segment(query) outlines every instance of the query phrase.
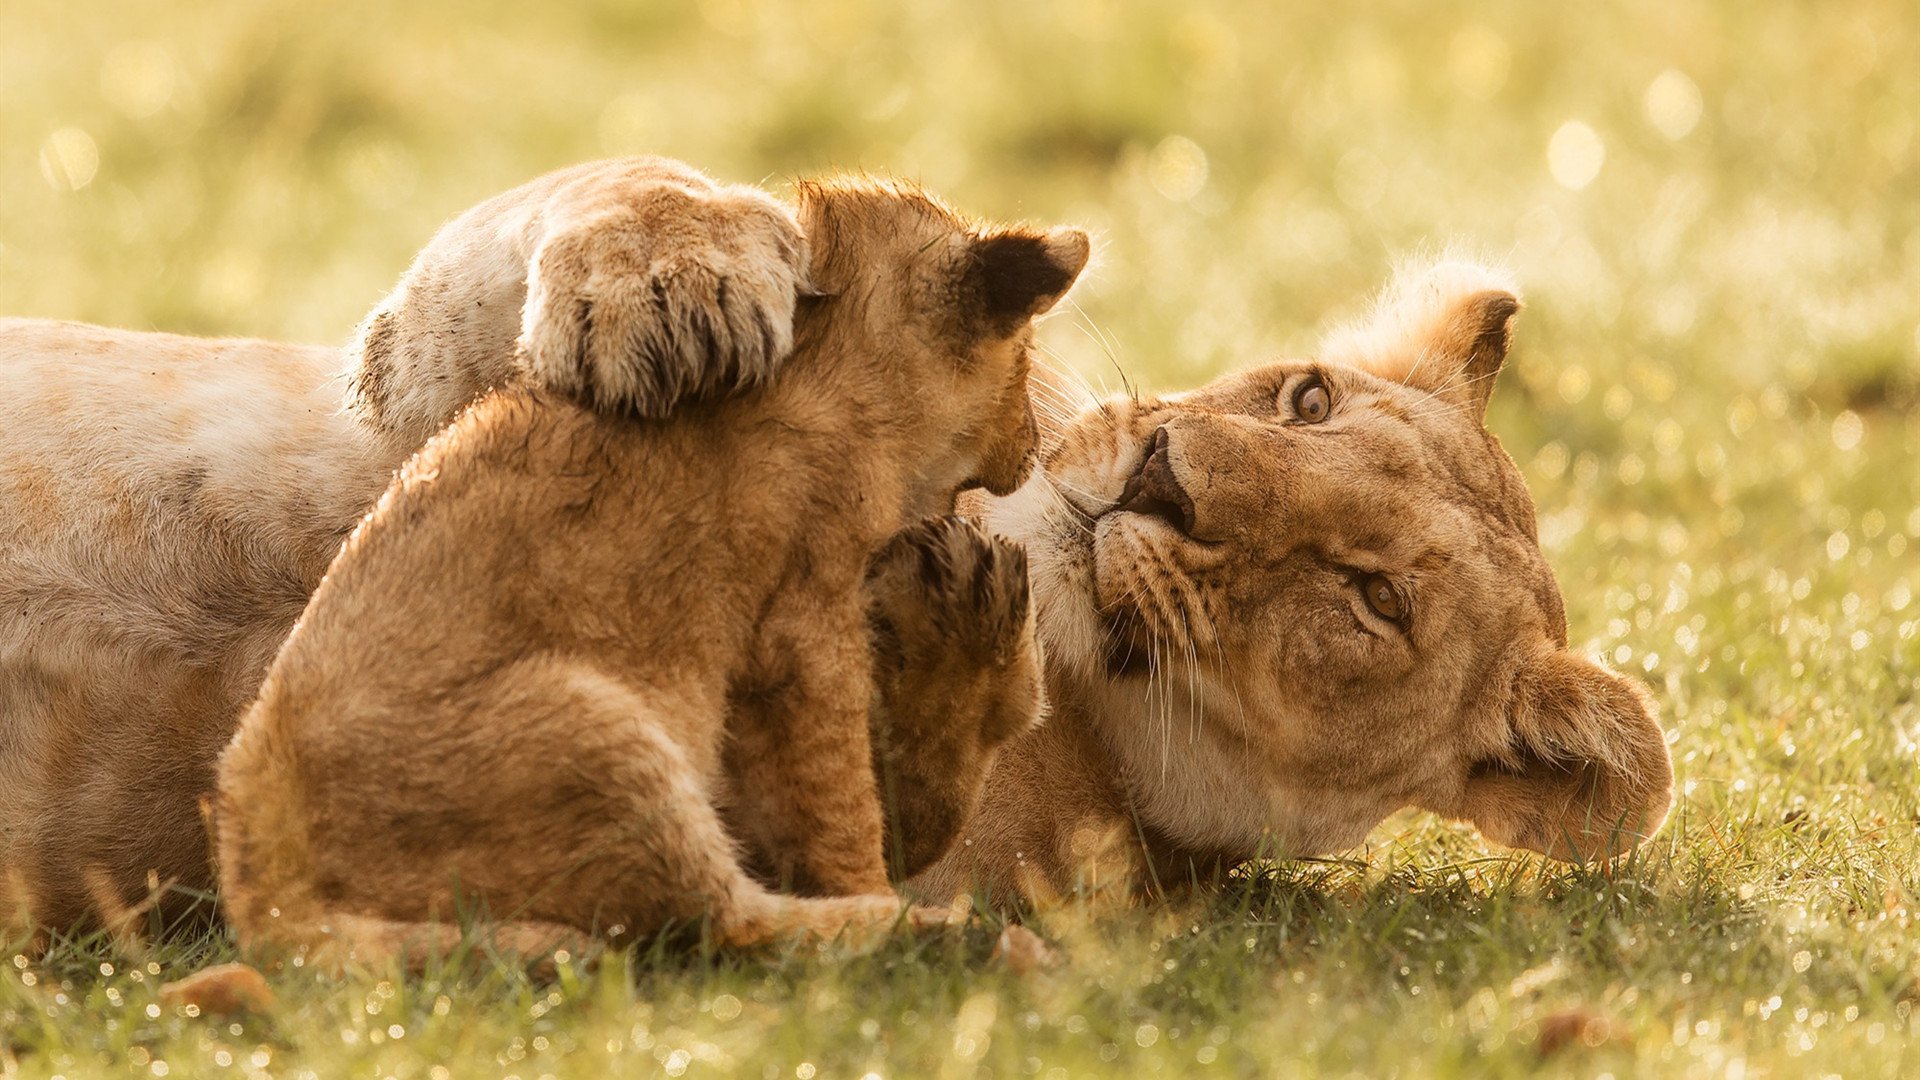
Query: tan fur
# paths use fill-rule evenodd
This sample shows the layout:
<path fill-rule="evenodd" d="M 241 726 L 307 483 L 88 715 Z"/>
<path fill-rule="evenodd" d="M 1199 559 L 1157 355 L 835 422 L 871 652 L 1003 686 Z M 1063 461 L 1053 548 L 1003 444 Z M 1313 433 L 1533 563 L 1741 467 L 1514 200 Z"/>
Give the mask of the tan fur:
<path fill-rule="evenodd" d="M 1031 607 L 1025 552 L 1004 539 L 993 538 L 965 518 L 948 517 L 916 525 L 896 536 L 874 559 L 868 570 L 869 616 L 875 639 L 874 768 L 888 820 L 890 874 L 898 881 L 925 869 L 947 851 L 975 810 L 983 783 L 1004 743 L 1040 722 L 1042 670 Z"/>
<path fill-rule="evenodd" d="M 535 355 L 551 383 L 579 392 L 622 384 L 707 398 L 764 379 L 790 344 L 791 309 L 808 267 L 790 261 L 805 245 L 790 211 L 753 189 L 723 186 L 680 164 L 646 157 L 576 166 L 491 199 L 440 230 L 348 350 L 344 376 L 337 349 L 256 341 L 206 340 L 42 321 L 0 319 L 0 639 L 0 868 L 7 883 L 6 919 L 67 930 L 99 916 L 88 881 L 111 880 L 122 906 L 147 902 L 150 872 L 163 884 L 162 915 L 178 916 L 213 885 L 197 803 L 213 787 L 213 762 L 332 557 L 406 455 L 468 402 L 495 385 L 525 377 Z M 610 318 L 638 351 L 623 374 L 605 350 L 573 350 L 550 346 L 578 330 L 554 326 L 555 312 L 587 305 L 600 343 Z M 549 252 L 567 251 L 574 307 L 529 299 L 526 281 Z M 725 318 L 771 325 L 771 347 L 745 333 L 716 339 L 701 303 L 725 296 Z M 597 389 L 595 400 L 635 414 L 669 404 L 662 396 L 631 400 Z M 913 704 L 900 705 L 902 723 L 924 722 Z"/>
<path fill-rule="evenodd" d="M 207 342 L 62 324 L 0 321 L 0 566 L 0 798 L 0 858 L 8 906 L 59 928 L 85 914 L 84 866 L 110 868 L 126 905 L 142 901 L 149 868 L 165 883 L 208 888 L 205 843 L 194 806 L 243 703 L 342 538 L 411 447 L 368 421 L 369 409 L 343 415 L 333 351 L 256 342 Z M 984 508 L 993 529 L 1026 545 L 1047 653 L 1052 719 L 993 759 L 991 782 L 964 844 L 917 883 L 926 895 L 946 894 L 974 879 L 1011 883 L 1015 891 L 1177 879 L 1181 870 L 1239 858 L 1264 846 L 1296 852 L 1352 835 L 1370 813 L 1318 813 L 1350 799 L 1283 754 L 1294 679 L 1252 667 L 1256 643 L 1222 634 L 1232 649 L 1198 681 L 1191 709 L 1179 660 L 1163 651 L 1161 680 L 1106 676 L 1106 620 L 1092 597 L 1085 515 L 1115 498 L 1137 467 L 1151 410 L 1218 423 L 1237 414 L 1205 395 L 1244 383 L 1255 371 L 1137 410 L 1062 418 L 1041 480 Z M 1493 838 L 1541 848 L 1571 812 L 1612 805 L 1644 811 L 1616 841 L 1653 830 L 1667 801 L 1669 766 L 1655 726 L 1615 693 L 1611 711 L 1567 710 L 1555 726 L 1461 702 L 1438 702 L 1424 715 L 1440 730 L 1438 784 L 1418 801 L 1481 823 Z M 1511 290 L 1502 276 L 1460 264 L 1402 275 L 1369 319 L 1323 349 L 1322 358 L 1398 380 L 1452 378 L 1453 434 L 1420 433 L 1433 456 L 1512 473 L 1496 443 L 1478 439 L 1465 393 L 1468 349 L 1491 344 L 1467 299 Z M 441 372 L 430 365 L 381 368 L 392 387 L 416 382 L 446 415 L 514 367 L 527 268 L 488 271 L 520 250 L 471 214 L 441 234 L 420 261 L 477 306 L 513 314 L 500 320 L 433 321 L 447 347 L 483 357 Z M 1223 630 L 1244 616 L 1260 642 L 1291 615 L 1291 595 L 1258 575 L 1249 540 L 1235 544 L 1243 558 L 1203 580 L 1214 590 L 1245 577 Z M 1539 634 L 1502 630 L 1471 648 L 1510 665 L 1554 643 L 1550 616 Z M 1506 722 L 1515 738 L 1473 767 L 1447 763 L 1468 730 L 1500 735 Z M 1220 464 L 1257 474 L 1277 502 L 1292 465 L 1265 455 Z M 938 697 L 895 706 L 906 723 L 936 731 L 947 718 Z M 1630 684 L 1570 659 L 1582 682 L 1639 697 Z M 1289 833 L 1274 823 L 1345 816 L 1346 825 Z M 1192 444 L 1202 465 L 1230 445 L 1206 438 Z M 1482 575 L 1502 569 L 1485 548 L 1467 555 Z M 1178 584 L 1186 575 L 1143 568 L 1140 581 Z M 1538 573 L 1538 555 L 1527 538 L 1519 571 Z M 1043 392 L 1044 416 L 1065 407 L 1058 389 Z M 1572 704 L 1606 704 L 1610 695 L 1574 693 Z M 1552 759 L 1614 763 L 1552 770 Z M 1116 745 L 1143 763 L 1122 774 Z M 1107 544 L 1110 561 L 1147 549 Z M 628 185 L 634 174 L 610 169 L 608 182 Z M 178 385 L 162 389 L 154 372 L 175 373 Z M 1527 506 L 1519 491 L 1487 500 Z M 177 498 L 202 473 L 199 497 Z M 393 359 L 359 352 L 355 364 Z M 409 311 L 457 311 L 455 302 Z M 463 382 L 462 369 L 495 373 Z"/>
<path fill-rule="evenodd" d="M 718 942 L 744 946 L 795 933 L 823 936 L 890 923 L 902 913 L 888 886 L 867 723 L 874 687 L 863 585 L 870 553 L 907 520 L 947 506 L 962 485 L 1008 492 L 1024 478 L 1035 432 L 1025 392 L 1031 317 L 1063 294 L 1086 259 L 1080 234 L 979 233 L 917 191 L 877 182 L 802 186 L 799 216 L 812 250 L 811 278 L 829 294 L 801 308 L 794 354 L 766 386 L 717 405 L 686 404 L 659 422 L 609 414 L 550 391 L 496 391 L 473 405 L 415 455 L 328 571 L 221 760 L 217 817 L 223 902 L 243 947 L 290 946 L 376 959 L 402 936 L 442 937 L 468 903 L 543 948 L 558 927 L 619 936 L 705 918 Z M 733 837 L 770 858 L 772 879 L 815 898 L 771 893 L 742 870 Z"/>
<path fill-rule="evenodd" d="M 794 299 L 807 288 L 805 244 L 789 210 L 758 188 L 719 184 L 679 162 L 645 156 L 587 163 L 554 172 L 478 205 L 445 226 L 422 251 L 394 291 L 362 322 L 350 351 L 353 407 L 375 428 L 390 434 L 402 455 L 419 446 L 468 401 L 520 373 L 610 410 L 658 417 L 680 402 L 750 388 L 765 381 L 790 349 Z"/>
<path fill-rule="evenodd" d="M 1646 691 L 1568 650 L 1561 596 L 1537 543 L 1533 507 L 1517 470 L 1482 421 L 1519 302 L 1500 275 L 1469 264 L 1412 269 L 1390 288 L 1368 322 L 1337 335 L 1320 360 L 1263 364 L 1167 399 L 1116 400 L 1054 423 L 1040 472 L 1012 497 L 982 500 L 978 508 L 995 531 L 1027 547 L 1049 671 L 1050 722 L 1005 748 L 961 844 L 912 884 L 921 895 L 940 898 L 971 887 L 1027 897 L 1117 883 L 1129 889 L 1205 876 L 1257 854 L 1308 856 L 1350 848 L 1391 811 L 1411 804 L 1475 822 L 1491 839 L 1569 859 L 1608 858 L 1652 834 L 1671 804 L 1670 756 Z M 1410 634 L 1369 618 L 1354 575 L 1384 571 L 1414 597 Z M 1333 391 L 1333 413 L 1323 425 L 1289 423 L 1290 393 L 1316 371 Z M 1141 490 L 1162 490 L 1165 499 L 1120 503 Z"/>

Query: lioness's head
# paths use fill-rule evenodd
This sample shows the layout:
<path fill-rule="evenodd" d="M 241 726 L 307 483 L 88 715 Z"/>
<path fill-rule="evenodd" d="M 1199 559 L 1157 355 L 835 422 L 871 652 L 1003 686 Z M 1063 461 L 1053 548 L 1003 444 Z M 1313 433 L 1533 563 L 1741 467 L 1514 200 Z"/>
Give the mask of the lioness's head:
<path fill-rule="evenodd" d="M 1069 420 L 1043 450 L 1041 471 L 1017 494 L 990 507 L 992 525 L 1028 545 L 1043 638 L 1063 696 L 1084 697 L 1149 826 L 1187 848 L 1231 854 L 1314 854 L 1351 847 L 1393 810 L 1412 804 L 1474 821 L 1492 839 L 1570 860 L 1609 857 L 1645 837 L 1662 822 L 1672 797 L 1668 750 L 1647 695 L 1633 683 L 1568 650 L 1563 601 L 1538 544 L 1533 505 L 1516 468 L 1483 423 L 1519 300 L 1491 271 L 1451 263 L 1407 277 L 1386 294 L 1371 323 L 1332 342 L 1319 359 L 1271 363 L 1226 376 L 1193 393 L 1107 403 Z"/>
<path fill-rule="evenodd" d="M 973 486 L 1004 495 L 1015 490 L 1030 472 L 1037 436 L 1028 388 L 1033 319 L 1049 309 L 1066 293 L 1086 263 L 1091 246 L 1084 232 L 1066 227 L 1049 230 L 975 226 L 910 184 L 869 179 L 844 179 L 798 184 L 798 217 L 809 247 L 811 284 L 818 296 L 802 304 L 796 319 L 796 339 L 802 343 L 837 326 L 854 337 L 843 345 L 881 350 L 890 368 L 924 390 L 898 422 L 917 434 L 929 471 L 914 480 L 907 500 L 909 518 L 949 512 L 955 492 Z M 858 304 L 863 316 L 854 327 L 845 319 L 824 318 L 830 305 Z"/>

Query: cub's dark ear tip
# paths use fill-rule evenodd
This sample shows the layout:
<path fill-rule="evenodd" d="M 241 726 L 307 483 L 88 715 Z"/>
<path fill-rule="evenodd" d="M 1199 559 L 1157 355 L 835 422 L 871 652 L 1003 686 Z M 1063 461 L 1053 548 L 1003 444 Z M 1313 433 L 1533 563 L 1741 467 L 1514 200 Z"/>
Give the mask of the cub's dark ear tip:
<path fill-rule="evenodd" d="M 1506 292 L 1494 292 L 1485 295 L 1482 301 L 1482 324 L 1488 330 L 1504 328 L 1523 307 L 1518 297 Z"/>
<path fill-rule="evenodd" d="M 1077 229 L 1064 228 L 1043 232 L 1021 229 L 994 232 L 977 238 L 973 245 L 973 260 L 968 271 L 977 283 L 984 308 L 991 318 L 1010 323 L 1032 318 L 1051 308 L 1069 289 L 1090 258 L 1091 242 L 1085 233 Z"/>
<path fill-rule="evenodd" d="M 1508 291 L 1495 289 L 1478 294 L 1465 301 L 1465 332 L 1459 345 L 1470 369 L 1496 369 L 1504 363 L 1511 346 L 1513 322 L 1522 305 L 1518 297 Z M 1484 409 L 1484 399 L 1492 391 L 1489 384 L 1477 397 Z"/>
<path fill-rule="evenodd" d="M 1047 234 L 1046 247 L 1050 258 L 1073 278 L 1077 278 L 1089 261 L 1091 253 L 1091 240 L 1087 233 L 1077 228 L 1064 227 L 1053 230 Z"/>

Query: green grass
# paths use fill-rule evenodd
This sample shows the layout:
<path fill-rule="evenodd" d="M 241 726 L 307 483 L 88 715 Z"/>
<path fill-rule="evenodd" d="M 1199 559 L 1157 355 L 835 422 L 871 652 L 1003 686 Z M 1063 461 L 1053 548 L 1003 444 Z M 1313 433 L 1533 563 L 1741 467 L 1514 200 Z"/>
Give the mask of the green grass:
<path fill-rule="evenodd" d="M 1470 833 L 1415 815 L 1393 819 L 1353 861 L 1268 867 L 1224 894 L 1123 913 L 1045 912 L 1037 922 L 1064 945 L 1064 967 L 1021 978 L 986 962 L 992 930 L 855 957 L 798 953 L 735 960 L 645 952 L 536 986 L 499 971 L 422 980 L 276 978 L 280 1010 L 238 1027 L 157 1007 L 155 985 L 231 951 L 216 939 L 135 958 L 74 946 L 34 964 L 0 955 L 0 1075 L 463 1076 L 1035 1076 L 1186 1074 L 1888 1076 L 1913 1073 L 1920 963 L 1912 913 L 1920 895 L 1920 211 L 1920 18 L 1906 2 L 1391 5 L 1364 17 L 1336 5 L 1039 3 L 628 4 L 63 2 L 10 0 L 0 28 L 0 310 L 178 330 L 340 341 L 439 221 L 480 198 L 565 161 L 643 149 L 686 157 L 727 178 L 772 181 L 837 165 L 910 174 L 980 214 L 1085 222 L 1100 235 L 1100 265 L 1047 342 L 1090 376 L 1174 389 L 1271 354 L 1307 352 L 1329 319 L 1355 314 L 1397 254 L 1457 241 L 1511 263 L 1530 303 L 1491 420 L 1532 480 L 1578 643 L 1648 680 L 1663 703 L 1682 792 L 1673 823 L 1633 861 L 1600 874 L 1486 850 Z M 1540 1031 L 1568 1009 L 1605 1020 L 1545 1060 Z"/>

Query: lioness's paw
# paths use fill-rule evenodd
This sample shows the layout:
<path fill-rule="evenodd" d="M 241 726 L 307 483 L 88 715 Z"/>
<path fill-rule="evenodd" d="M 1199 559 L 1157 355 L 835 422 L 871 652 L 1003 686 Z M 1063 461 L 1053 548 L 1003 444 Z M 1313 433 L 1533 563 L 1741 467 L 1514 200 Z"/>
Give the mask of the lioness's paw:
<path fill-rule="evenodd" d="M 620 208 L 560 227 L 540 243 L 530 265 L 520 351 L 534 382 L 583 400 L 593 408 L 651 417 L 664 416 L 682 401 L 720 395 L 764 382 L 791 350 L 794 307 L 806 276 L 805 241 L 788 211 L 768 195 L 745 187 L 707 192 L 664 186 L 644 192 Z"/>
<path fill-rule="evenodd" d="M 1004 666 L 1031 649 L 1030 599 L 1026 553 L 1019 545 L 991 535 L 970 520 L 955 515 L 925 520 L 896 533 L 874 558 L 869 568 L 869 588 L 873 613 L 883 632 L 891 634 L 906 664 L 924 666 L 943 654 L 981 666 Z"/>

